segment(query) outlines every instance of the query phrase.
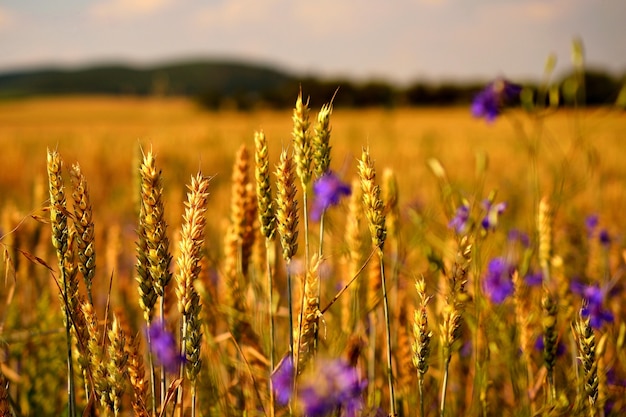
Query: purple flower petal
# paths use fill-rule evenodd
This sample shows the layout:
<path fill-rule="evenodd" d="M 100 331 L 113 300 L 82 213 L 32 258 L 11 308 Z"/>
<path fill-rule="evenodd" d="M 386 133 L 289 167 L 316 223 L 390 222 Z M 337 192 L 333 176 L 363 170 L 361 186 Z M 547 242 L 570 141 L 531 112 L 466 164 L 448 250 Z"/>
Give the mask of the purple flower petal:
<path fill-rule="evenodd" d="M 342 182 L 331 170 L 315 181 L 313 185 L 314 199 L 311 211 L 311 219 L 314 221 L 319 221 L 323 212 L 329 207 L 339 204 L 340 200 L 343 196 L 347 196 L 351 194 L 351 189 L 349 185 Z"/>
<path fill-rule="evenodd" d="M 451 220 L 448 225 L 448 227 L 454 230 L 458 234 L 463 234 L 467 231 L 468 227 L 469 218 L 470 212 L 470 208 L 467 203 L 463 203 L 462 205 L 458 207 L 455 216 Z"/>
<path fill-rule="evenodd" d="M 498 257 L 493 259 L 489 263 L 483 282 L 483 289 L 485 293 L 493 303 L 498 304 L 502 303 L 513 291 L 512 275 L 515 269 L 513 265 L 511 265 L 502 258 Z"/>
<path fill-rule="evenodd" d="M 295 369 L 294 369 L 292 357 L 288 354 L 279 364 L 273 374 L 272 377 L 273 388 L 276 394 L 276 399 L 278 403 L 284 405 L 288 403 L 292 395 L 294 386 L 294 376 Z"/>
<path fill-rule="evenodd" d="M 521 91 L 521 87 L 500 77 L 488 85 L 480 92 L 475 97 L 472 103 L 471 109 L 473 116 L 480 118 L 484 118 L 489 122 L 494 121 L 501 113 L 505 105 L 517 98 Z"/>
<path fill-rule="evenodd" d="M 152 353 L 156 356 L 157 361 L 170 373 L 177 373 L 179 369 L 179 366 L 185 362 L 185 357 L 181 355 L 178 349 L 174 335 L 166 330 L 163 322 L 159 321 L 155 321 L 148 327 L 148 334 Z"/>

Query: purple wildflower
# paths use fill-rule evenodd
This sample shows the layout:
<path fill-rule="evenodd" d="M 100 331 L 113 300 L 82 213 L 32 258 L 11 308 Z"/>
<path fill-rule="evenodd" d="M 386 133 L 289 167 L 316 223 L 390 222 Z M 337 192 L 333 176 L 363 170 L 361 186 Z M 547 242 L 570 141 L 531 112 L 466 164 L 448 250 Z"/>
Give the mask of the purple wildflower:
<path fill-rule="evenodd" d="M 485 293 L 493 303 L 499 304 L 503 302 L 513 291 L 512 275 L 515 269 L 514 266 L 509 264 L 504 258 L 499 257 L 492 259 L 489 263 L 483 282 L 483 289 Z"/>
<path fill-rule="evenodd" d="M 526 285 L 531 286 L 537 286 L 543 283 L 543 273 L 540 271 L 532 272 L 534 271 L 528 271 L 524 278 Z"/>
<path fill-rule="evenodd" d="M 331 171 L 329 171 L 314 182 L 313 187 L 314 194 L 315 196 L 311 212 L 311 219 L 314 221 L 319 221 L 323 212 L 329 207 L 332 206 L 337 205 L 343 196 L 347 196 L 351 194 L 351 189 L 349 185 L 343 182 Z"/>
<path fill-rule="evenodd" d="M 593 214 L 588 216 L 587 216 L 585 220 L 585 225 L 588 233 L 590 236 L 598 225 L 599 221 L 599 218 L 597 214 Z"/>
<path fill-rule="evenodd" d="M 606 294 L 606 290 L 601 288 L 599 285 L 585 285 L 574 279 L 570 286 L 571 291 L 581 296 L 584 301 L 582 311 L 582 317 L 590 317 L 590 323 L 592 327 L 597 329 L 601 328 L 604 322 L 613 322 L 614 317 L 610 310 L 606 309 L 604 306 L 604 301 Z"/>
<path fill-rule="evenodd" d="M 343 360 L 339 359 L 330 361 L 320 361 L 315 371 L 299 381 L 298 388 L 298 398 L 304 414 L 310 417 L 321 417 L 330 415 L 340 409 L 344 410 L 346 416 L 356 416 L 363 406 L 362 395 L 367 385 L 367 381 L 360 379 L 356 369 Z"/>
<path fill-rule="evenodd" d="M 609 232 L 605 229 L 601 229 L 603 230 L 600 230 L 598 238 L 600 242 L 603 247 L 607 248 L 610 246 L 611 242 L 611 238 Z"/>
<path fill-rule="evenodd" d="M 288 403 L 292 394 L 294 386 L 294 375 L 295 369 L 294 369 L 292 357 L 288 354 L 279 364 L 273 374 L 272 377 L 273 388 L 276 394 L 276 399 L 278 403 L 284 405 Z"/>
<path fill-rule="evenodd" d="M 483 201 L 483 208 L 485 209 L 486 213 L 482 221 L 481 220 L 481 225 L 485 231 L 494 230 L 498 223 L 499 216 L 503 213 L 507 206 L 507 202 L 502 202 L 495 204 L 488 199 Z"/>
<path fill-rule="evenodd" d="M 471 108 L 472 114 L 476 117 L 484 117 L 489 123 L 497 118 L 506 104 L 518 97 L 521 91 L 521 86 L 512 83 L 502 78 L 498 78 L 487 86 L 474 97 Z"/>
<path fill-rule="evenodd" d="M 185 357 L 181 355 L 176 345 L 175 338 L 173 334 L 164 329 L 164 323 L 159 321 L 155 321 L 148 327 L 148 335 L 152 352 L 156 357 L 159 363 L 170 373 L 174 373 L 178 372 L 179 366 L 185 362 Z"/>
<path fill-rule="evenodd" d="M 530 240 L 529 235 L 517 229 L 511 229 L 508 234 L 508 240 L 511 242 L 518 242 L 525 248 L 529 248 L 530 246 Z"/>
<path fill-rule="evenodd" d="M 582 313 L 583 317 L 589 317 L 591 326 L 594 328 L 598 329 L 602 327 L 603 322 L 613 322 L 614 318 L 612 313 L 608 310 L 604 308 L 604 292 L 598 285 L 590 285 L 585 288 L 582 295 L 587 304 L 583 306 Z"/>
<path fill-rule="evenodd" d="M 468 204 L 464 202 L 461 206 L 458 207 L 455 215 L 449 223 L 448 227 L 454 230 L 458 234 L 463 234 L 467 231 L 468 227 L 469 218 L 470 212 L 470 208 Z"/>

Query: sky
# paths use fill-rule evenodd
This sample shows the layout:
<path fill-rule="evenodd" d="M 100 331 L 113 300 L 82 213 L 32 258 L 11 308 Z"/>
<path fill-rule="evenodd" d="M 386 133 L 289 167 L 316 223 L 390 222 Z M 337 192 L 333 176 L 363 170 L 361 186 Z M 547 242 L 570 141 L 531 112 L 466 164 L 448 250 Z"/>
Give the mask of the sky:
<path fill-rule="evenodd" d="M 499 76 L 521 80 L 540 79 L 548 56 L 553 53 L 557 59 L 557 72 L 571 69 L 571 41 L 577 37 L 583 41 L 587 65 L 602 68 L 619 75 L 626 72 L 626 0 L 218 0 L 1 0 L 0 5 L 0 72 L 49 64 L 72 68 L 107 62 L 118 62 L 144 66 L 188 58 L 226 58 L 267 64 L 294 74 L 310 74 L 326 77 L 349 77 L 356 80 L 376 78 L 401 83 L 416 81 L 486 80 Z"/>

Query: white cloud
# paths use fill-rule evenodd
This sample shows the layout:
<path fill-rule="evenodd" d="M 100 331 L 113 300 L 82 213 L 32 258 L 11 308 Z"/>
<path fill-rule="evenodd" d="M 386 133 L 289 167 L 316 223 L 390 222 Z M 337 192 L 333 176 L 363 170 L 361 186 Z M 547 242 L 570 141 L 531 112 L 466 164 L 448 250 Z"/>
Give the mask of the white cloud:
<path fill-rule="evenodd" d="M 91 15 L 97 18 L 106 18 L 123 19 L 130 18 L 152 14 L 162 10 L 171 3 L 171 0 L 104 0 L 95 4 L 90 10 Z"/>

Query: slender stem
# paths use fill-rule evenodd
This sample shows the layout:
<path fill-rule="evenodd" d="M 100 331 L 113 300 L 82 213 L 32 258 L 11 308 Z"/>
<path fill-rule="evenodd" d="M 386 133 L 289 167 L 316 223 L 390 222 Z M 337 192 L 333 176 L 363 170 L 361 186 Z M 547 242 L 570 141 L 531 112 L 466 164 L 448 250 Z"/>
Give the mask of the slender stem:
<path fill-rule="evenodd" d="M 423 390 L 424 386 L 423 376 L 418 370 L 418 387 L 420 406 L 420 417 L 424 417 L 425 415 L 424 400 L 424 394 Z"/>
<path fill-rule="evenodd" d="M 64 306 L 66 315 L 65 325 L 67 345 L 68 384 L 68 417 L 76 417 L 75 391 L 75 387 L 73 363 L 73 358 L 71 338 L 71 311 L 69 306 L 67 297 L 68 291 L 68 285 L 66 271 L 62 262 L 60 262 L 60 272 L 62 276 Z"/>
<path fill-rule="evenodd" d="M 386 287 L 386 282 L 384 270 L 383 254 L 381 249 L 379 247 L 380 270 L 381 268 L 381 280 L 383 296 L 383 306 L 386 332 L 387 366 L 387 372 L 389 388 L 391 416 L 396 416 L 396 403 L 394 387 L 392 364 L 392 354 L 390 321 L 389 306 Z"/>
<path fill-rule="evenodd" d="M 146 332 L 147 338 L 148 352 L 148 356 L 150 375 L 151 398 L 152 416 L 157 416 L 156 390 L 156 376 L 154 360 L 153 356 L 152 351 L 150 332 Z M 150 328 L 151 322 L 150 320 L 147 320 L 147 327 Z"/>
<path fill-rule="evenodd" d="M 178 388 L 176 406 L 180 411 L 177 415 L 183 417 L 183 408 L 184 390 L 185 362 L 180 365 L 179 379 L 180 377 L 181 382 Z M 186 316 L 183 313 L 182 320 L 182 325 L 180 341 L 180 352 L 181 358 L 185 358 L 185 340 L 187 333 L 187 329 L 188 325 Z"/>
<path fill-rule="evenodd" d="M 165 403 L 167 391 L 167 382 L 166 377 L 165 366 L 161 365 L 161 400 L 161 405 L 162 409 L 160 417 L 166 417 L 167 413 L 166 412 Z M 162 297 L 160 297 L 160 324 L 164 333 L 165 329 L 165 324 L 164 320 L 165 316 L 164 312 L 165 308 L 164 304 L 165 302 L 165 288 Z"/>
<path fill-rule="evenodd" d="M 290 270 L 291 266 L 291 262 L 289 260 L 287 263 L 287 276 L 288 298 L 289 324 L 289 344 L 290 354 L 295 374 L 297 377 L 297 359 L 295 343 L 294 339 L 293 312 L 293 298 L 292 279 L 292 275 Z M 293 390 L 295 393 L 295 385 L 296 377 L 294 377 L 294 381 Z M 293 398 L 293 394 L 291 397 Z M 291 410 L 291 403 L 290 408 Z"/>
<path fill-rule="evenodd" d="M 445 358 L 444 369 L 444 374 L 443 378 L 441 396 L 440 411 L 440 415 L 441 417 L 445 417 L 445 409 L 446 397 L 448 378 L 448 373 L 450 360 L 450 356 L 449 355 Z"/>
<path fill-rule="evenodd" d="M 368 385 L 368 397 L 369 405 L 373 407 L 376 387 L 374 381 L 376 381 L 376 371 L 375 373 L 376 365 L 376 311 L 374 310 L 369 312 L 368 317 L 369 324 L 368 359 L 368 379 L 370 382 Z"/>
<path fill-rule="evenodd" d="M 273 283 L 271 271 L 270 256 L 271 240 L 267 238 L 265 242 L 266 248 L 266 270 L 267 280 L 268 302 L 269 334 L 269 373 L 268 378 L 269 400 L 269 413 L 270 417 L 274 417 L 275 412 L 274 405 L 274 394 L 272 378 L 272 373 L 275 367 L 274 353 L 275 349 L 274 343 L 275 339 L 275 328 L 273 312 Z"/>
<path fill-rule="evenodd" d="M 196 409 L 197 391 L 195 381 L 192 385 L 191 390 L 191 417 L 196 417 Z"/>
<path fill-rule="evenodd" d="M 323 248 L 324 228 L 325 210 L 321 212 L 320 222 L 319 239 L 318 258 L 318 262 L 321 262 L 323 255 Z M 319 328 L 317 321 L 314 326 L 314 330 L 313 349 L 314 354 L 317 352 Z M 321 285 L 317 284 L 317 295 L 318 301 L 321 305 Z M 318 269 L 316 280 L 320 280 L 319 271 Z"/>
<path fill-rule="evenodd" d="M 309 217 L 308 212 L 308 200 L 307 193 L 308 189 L 307 184 L 302 184 L 303 202 L 303 218 L 304 228 L 305 250 L 305 271 L 309 271 L 309 263 L 310 259 L 309 254 L 309 232 L 308 221 Z"/>

